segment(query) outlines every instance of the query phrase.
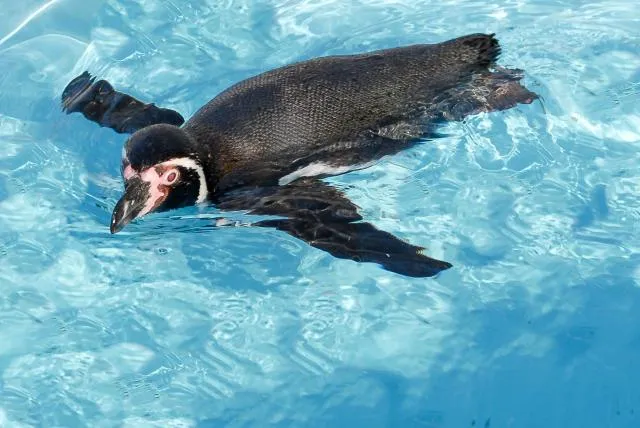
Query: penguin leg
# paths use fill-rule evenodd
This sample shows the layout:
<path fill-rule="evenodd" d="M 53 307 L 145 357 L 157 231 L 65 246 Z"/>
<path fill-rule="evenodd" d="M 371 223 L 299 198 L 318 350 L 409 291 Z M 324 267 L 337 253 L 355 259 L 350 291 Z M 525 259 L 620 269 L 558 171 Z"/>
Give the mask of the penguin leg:
<path fill-rule="evenodd" d="M 481 113 L 506 110 L 521 104 L 530 104 L 540 97 L 522 85 L 520 81 L 524 76 L 522 70 L 496 67 L 494 71 L 487 71 L 473 75 L 470 82 L 440 94 L 437 99 L 423 110 L 422 116 L 439 121 L 461 121 L 467 116 Z"/>
<path fill-rule="evenodd" d="M 132 133 L 149 125 L 162 123 L 180 126 L 186 121 L 179 113 L 173 110 L 158 107 L 153 104 L 146 104 L 129 95 L 116 91 L 110 83 L 105 80 L 95 82 L 95 78 L 86 71 L 69 82 L 63 91 L 61 99 L 63 111 L 67 113 L 80 112 L 88 119 L 104 127 L 108 127 L 119 133 Z"/>
<path fill-rule="evenodd" d="M 252 226 L 274 228 L 297 238 L 336 257 L 361 262 L 377 263 L 386 270 L 410 277 L 431 277 L 451 267 L 450 263 L 431 258 L 424 254 L 424 248 L 412 245 L 387 232 L 378 229 L 369 223 L 363 222 L 356 206 L 337 189 L 317 179 L 304 178 L 284 186 L 259 187 L 236 189 L 221 197 L 216 204 L 219 209 L 229 211 L 245 211 L 249 214 L 260 215 L 273 215 L 281 218 L 263 220 L 253 223 Z"/>

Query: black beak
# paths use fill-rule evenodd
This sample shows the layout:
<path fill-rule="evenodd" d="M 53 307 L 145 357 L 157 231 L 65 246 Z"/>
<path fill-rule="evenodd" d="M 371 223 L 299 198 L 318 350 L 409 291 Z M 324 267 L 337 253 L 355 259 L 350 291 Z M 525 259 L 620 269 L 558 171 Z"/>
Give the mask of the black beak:
<path fill-rule="evenodd" d="M 111 220 L 110 229 L 112 234 L 119 232 L 129 223 L 136 218 L 145 206 L 151 196 L 150 191 L 150 183 L 143 181 L 136 177 L 129 179 L 125 188 L 125 192 L 114 208 Z"/>

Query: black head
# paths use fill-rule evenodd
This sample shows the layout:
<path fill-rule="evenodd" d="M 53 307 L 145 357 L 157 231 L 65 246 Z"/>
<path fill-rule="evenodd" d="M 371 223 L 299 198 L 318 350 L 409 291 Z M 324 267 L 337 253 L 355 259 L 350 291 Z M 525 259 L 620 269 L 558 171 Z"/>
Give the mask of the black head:
<path fill-rule="evenodd" d="M 121 172 L 125 182 L 125 193 L 117 203 L 113 212 L 110 229 L 112 233 L 116 233 L 133 220 L 152 212 L 160 212 L 201 203 L 207 199 L 208 191 L 204 171 L 194 144 L 188 134 L 176 126 L 164 124 L 155 124 L 142 129 L 133 134 L 126 143 L 123 152 Z"/>

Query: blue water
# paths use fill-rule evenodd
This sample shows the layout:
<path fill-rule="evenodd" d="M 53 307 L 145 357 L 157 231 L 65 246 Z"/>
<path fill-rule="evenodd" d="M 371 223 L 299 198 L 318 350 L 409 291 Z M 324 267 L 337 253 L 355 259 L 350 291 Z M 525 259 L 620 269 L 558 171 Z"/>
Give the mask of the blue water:
<path fill-rule="evenodd" d="M 640 9 L 633 0 L 586 1 L 514 0 L 381 1 L 121 0 L 0 1 L 0 427 L 372 427 L 597 428 L 640 427 L 640 102 Z M 436 42 L 473 32 L 496 32 L 503 46 L 502 64 L 527 70 L 526 82 L 544 101 L 446 126 L 451 136 L 397 155 L 367 170 L 329 179 L 358 204 L 366 219 L 455 265 L 434 279 L 411 279 L 365 264 L 337 259 L 278 231 L 247 228 L 208 229 L 216 210 L 187 209 L 147 218 L 114 237 L 108 231 L 110 213 L 120 193 L 119 161 L 124 136 L 59 110 L 59 97 L 66 83 L 85 69 L 112 82 L 120 90 L 190 116 L 209 99 L 235 81 L 289 62 L 321 55 L 357 52 L 418 42 Z"/>

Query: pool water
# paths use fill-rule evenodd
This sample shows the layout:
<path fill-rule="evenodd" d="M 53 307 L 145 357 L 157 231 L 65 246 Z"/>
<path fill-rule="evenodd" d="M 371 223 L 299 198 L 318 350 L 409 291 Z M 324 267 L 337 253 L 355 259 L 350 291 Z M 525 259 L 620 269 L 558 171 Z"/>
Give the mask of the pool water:
<path fill-rule="evenodd" d="M 578 0 L 419 1 L 81 0 L 0 1 L 0 427 L 443 427 L 594 428 L 640 426 L 640 168 L 640 8 L 631 0 L 592 1 Z M 125 136 L 60 110 L 60 94 L 68 81 L 86 69 L 140 99 L 178 110 L 187 117 L 228 85 L 262 71 L 305 58 L 443 40 L 475 32 L 495 32 L 504 48 L 500 64 L 526 70 L 525 85 L 541 95 L 542 101 L 498 113 L 477 115 L 444 128 L 450 136 L 391 157 L 369 169 L 329 179 L 359 205 L 366 220 L 414 244 L 427 247 L 430 255 L 454 265 L 434 278 L 408 278 L 368 265 L 335 258 L 275 229 L 209 228 L 217 209 L 185 209 L 141 220 L 118 235 L 109 235 L 110 214 L 121 192 L 120 155 Z"/>

